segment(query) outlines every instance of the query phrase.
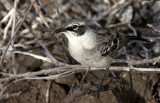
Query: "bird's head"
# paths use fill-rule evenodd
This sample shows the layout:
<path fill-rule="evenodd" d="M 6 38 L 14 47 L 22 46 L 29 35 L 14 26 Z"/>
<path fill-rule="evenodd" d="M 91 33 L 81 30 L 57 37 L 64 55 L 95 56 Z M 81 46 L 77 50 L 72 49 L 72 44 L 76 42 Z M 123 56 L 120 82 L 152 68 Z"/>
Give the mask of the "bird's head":
<path fill-rule="evenodd" d="M 76 36 L 83 36 L 81 35 L 85 34 L 87 27 L 87 25 L 83 20 L 79 19 L 73 19 L 68 21 L 61 26 L 63 27 L 56 30 L 55 29 L 55 33 L 64 33 L 65 34 L 67 38 L 71 36 L 71 37 Z"/>

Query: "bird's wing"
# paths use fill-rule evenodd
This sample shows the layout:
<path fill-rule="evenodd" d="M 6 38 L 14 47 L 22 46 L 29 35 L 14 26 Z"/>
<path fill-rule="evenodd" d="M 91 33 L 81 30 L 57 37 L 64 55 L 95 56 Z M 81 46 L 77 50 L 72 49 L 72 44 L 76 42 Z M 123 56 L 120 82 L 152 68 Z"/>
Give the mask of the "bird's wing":
<path fill-rule="evenodd" d="M 128 41 L 126 38 L 119 33 L 110 29 L 104 28 L 105 29 L 100 28 L 99 30 L 95 30 L 98 32 L 96 33 L 97 39 L 98 49 L 100 52 L 102 56 L 106 56 L 108 55 L 112 57 L 115 56 L 115 55 L 119 49 L 121 49 Z"/>

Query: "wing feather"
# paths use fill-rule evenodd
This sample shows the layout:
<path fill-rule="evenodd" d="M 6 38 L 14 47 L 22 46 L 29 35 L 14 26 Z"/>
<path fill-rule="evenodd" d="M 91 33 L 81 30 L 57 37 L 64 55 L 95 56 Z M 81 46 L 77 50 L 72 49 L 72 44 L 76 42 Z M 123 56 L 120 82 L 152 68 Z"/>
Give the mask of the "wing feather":
<path fill-rule="evenodd" d="M 96 34 L 97 34 L 98 49 L 100 52 L 102 56 L 106 56 L 108 55 L 112 57 L 115 55 L 116 55 L 117 51 L 123 47 L 127 42 L 127 39 L 119 33 L 110 29 L 108 29 L 104 28 L 103 30 L 101 27 L 99 31 L 98 29 Z"/>

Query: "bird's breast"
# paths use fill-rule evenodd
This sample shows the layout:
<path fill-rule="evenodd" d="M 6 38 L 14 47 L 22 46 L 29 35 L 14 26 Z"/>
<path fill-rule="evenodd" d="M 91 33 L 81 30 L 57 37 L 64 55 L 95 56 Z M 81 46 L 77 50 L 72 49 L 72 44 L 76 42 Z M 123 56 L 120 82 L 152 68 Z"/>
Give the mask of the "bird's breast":
<path fill-rule="evenodd" d="M 92 31 L 88 30 L 90 31 L 87 32 L 83 35 L 82 36 L 78 36 L 78 37 L 68 33 L 69 34 L 66 34 L 67 39 L 68 37 L 68 43 L 69 51 L 72 57 L 78 62 L 82 64 L 90 67 L 103 68 L 109 67 L 111 63 L 112 59 L 111 57 L 107 56 L 101 56 L 101 55 L 98 49 L 96 40 L 95 35 Z"/>
<path fill-rule="evenodd" d="M 108 56 L 101 56 L 101 55 L 97 48 L 88 49 L 84 49 L 83 45 L 74 45 L 74 49 L 73 46 L 73 45 L 71 46 L 70 44 L 69 49 L 69 51 L 72 57 L 78 62 L 86 66 L 100 68 L 106 68 L 107 66 L 107 69 L 110 65 L 112 61 L 112 58 Z"/>

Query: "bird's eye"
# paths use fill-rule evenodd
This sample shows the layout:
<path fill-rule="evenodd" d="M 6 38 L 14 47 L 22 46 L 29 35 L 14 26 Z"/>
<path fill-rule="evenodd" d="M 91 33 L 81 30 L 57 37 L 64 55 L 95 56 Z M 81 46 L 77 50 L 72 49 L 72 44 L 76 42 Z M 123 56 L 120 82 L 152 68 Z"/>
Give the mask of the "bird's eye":
<path fill-rule="evenodd" d="M 73 30 L 77 30 L 78 29 L 78 25 L 73 25 L 72 28 Z"/>

